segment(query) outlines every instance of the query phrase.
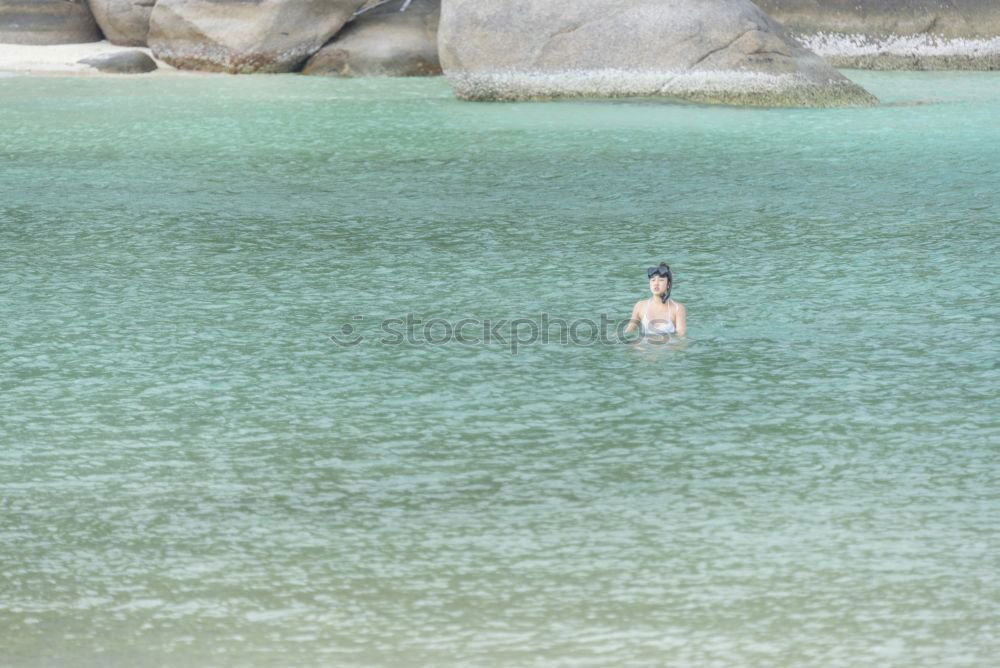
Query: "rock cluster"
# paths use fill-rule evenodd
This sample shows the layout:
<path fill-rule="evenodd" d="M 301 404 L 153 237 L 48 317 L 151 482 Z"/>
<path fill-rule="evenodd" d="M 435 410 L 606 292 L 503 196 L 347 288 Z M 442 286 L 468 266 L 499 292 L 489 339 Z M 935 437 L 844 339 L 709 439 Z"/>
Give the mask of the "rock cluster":
<path fill-rule="evenodd" d="M 664 0 L 0 0 L 0 43 L 55 44 L 107 40 L 117 45 L 149 47 L 155 57 L 178 68 L 236 73 L 291 72 L 332 76 L 414 76 L 446 73 L 458 97 L 475 100 L 502 100 L 565 97 L 663 96 L 693 101 L 756 105 L 821 106 L 873 104 L 874 98 L 828 66 L 892 69 L 970 68 L 1000 70 L 1000 0 Z"/>
<path fill-rule="evenodd" d="M 760 7 L 775 19 L 785 25 L 801 44 L 815 52 L 835 66 L 871 69 L 963 69 L 1000 70 L 1000 0 L 821 0 L 754 0 Z"/>

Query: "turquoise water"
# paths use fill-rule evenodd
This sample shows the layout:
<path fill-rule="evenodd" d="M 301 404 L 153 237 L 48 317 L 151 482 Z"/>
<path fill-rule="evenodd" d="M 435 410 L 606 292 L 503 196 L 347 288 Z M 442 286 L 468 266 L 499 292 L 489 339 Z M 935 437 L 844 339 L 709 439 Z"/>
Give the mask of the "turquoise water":
<path fill-rule="evenodd" d="M 488 105 L 455 102 L 443 80 L 337 80 L 298 77 L 0 78 L 0 664 L 14 666 L 655 665 L 988 666 L 999 653 L 998 360 L 1000 73 L 848 73 L 886 103 L 871 110 L 748 110 L 634 101 Z M 631 345 L 591 339 L 587 323 L 622 319 L 646 292 L 645 267 L 665 259 L 675 268 L 674 297 L 688 306 L 688 341 Z M 541 316 L 580 324 L 575 342 L 528 340 Z M 384 319 L 414 321 L 410 343 L 381 330 Z M 487 319 L 501 338 L 481 341 Z"/>

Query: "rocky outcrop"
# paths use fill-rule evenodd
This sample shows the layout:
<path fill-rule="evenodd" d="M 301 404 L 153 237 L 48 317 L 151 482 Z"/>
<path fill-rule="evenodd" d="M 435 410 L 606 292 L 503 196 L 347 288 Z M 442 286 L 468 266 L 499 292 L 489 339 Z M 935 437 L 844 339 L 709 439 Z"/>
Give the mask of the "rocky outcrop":
<path fill-rule="evenodd" d="M 473 100 L 506 100 L 567 97 L 663 96 L 699 102 L 773 106 L 833 106 L 874 104 L 875 98 L 792 40 L 785 31 L 748 0 L 575 0 L 569 3 L 546 0 L 443 0 L 439 34 L 439 48 L 442 67 L 458 97 Z"/>
<path fill-rule="evenodd" d="M 321 48 L 352 16 L 364 0 L 158 0 L 151 13 L 148 43 L 156 57 L 178 68 L 237 73 L 268 72 L 289 72 L 299 69 L 305 60 Z"/>
<path fill-rule="evenodd" d="M 872 69 L 1000 69 L 1000 0 L 754 0 L 775 19 L 785 25 L 801 44 L 814 51 L 836 66 Z"/>
<path fill-rule="evenodd" d="M 146 73 L 156 70 L 157 66 L 154 60 L 145 53 L 138 50 L 129 50 L 82 59 L 78 62 L 88 65 L 102 72 L 107 73 L 129 74 Z"/>
<path fill-rule="evenodd" d="M 90 9 L 83 0 L 0 0 L 0 42 L 5 43 L 37 45 L 82 43 L 100 41 L 101 35 Z"/>
<path fill-rule="evenodd" d="M 107 39 L 114 44 L 125 46 L 146 46 L 151 11 L 157 0 L 87 0 L 99 26 Z"/>
<path fill-rule="evenodd" d="M 308 60 L 303 70 L 303 74 L 337 76 L 422 76 L 441 74 L 437 48 L 437 30 L 440 13 L 441 0 L 390 0 L 351 22 L 329 43 Z"/>

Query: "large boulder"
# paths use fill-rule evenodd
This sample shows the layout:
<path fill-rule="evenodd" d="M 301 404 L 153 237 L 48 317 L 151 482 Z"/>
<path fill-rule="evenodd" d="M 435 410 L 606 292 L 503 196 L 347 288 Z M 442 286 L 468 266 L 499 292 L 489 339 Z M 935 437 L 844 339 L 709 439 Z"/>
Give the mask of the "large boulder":
<path fill-rule="evenodd" d="M 151 13 L 148 43 L 156 57 L 178 68 L 239 73 L 266 72 L 290 72 L 298 69 L 306 59 L 321 48 L 352 16 L 364 0 L 158 0 Z"/>
<path fill-rule="evenodd" d="M 88 0 L 90 7 L 99 26 L 107 39 L 114 44 L 126 46 L 146 46 L 151 11 L 157 0 Z"/>
<path fill-rule="evenodd" d="M 1000 69 L 1000 0 L 770 0 L 757 0 L 757 4 L 775 19 L 785 25 L 800 43 L 814 51 L 836 66 L 878 69 Z"/>
<path fill-rule="evenodd" d="M 437 45 L 437 30 L 440 14 L 441 0 L 390 0 L 352 21 L 329 43 L 308 60 L 303 70 L 303 74 L 338 76 L 420 76 L 441 74 Z"/>
<path fill-rule="evenodd" d="M 89 8 L 83 0 L 0 0 L 0 43 L 40 45 L 82 43 L 100 41 L 101 37 L 100 31 Z"/>
<path fill-rule="evenodd" d="M 770 106 L 835 106 L 875 104 L 878 100 L 792 40 L 783 29 L 748 0 L 578 0 L 558 3 L 547 0 L 443 0 L 439 36 L 441 64 L 459 98 L 475 100 L 502 100 L 568 97 L 662 96 L 699 102 Z"/>

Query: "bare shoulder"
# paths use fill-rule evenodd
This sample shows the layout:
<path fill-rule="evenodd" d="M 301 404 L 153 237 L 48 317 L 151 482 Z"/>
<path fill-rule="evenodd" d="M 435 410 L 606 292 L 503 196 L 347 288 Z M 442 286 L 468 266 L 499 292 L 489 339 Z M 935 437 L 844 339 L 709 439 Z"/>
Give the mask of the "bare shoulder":
<path fill-rule="evenodd" d="M 674 305 L 676 311 L 680 313 L 686 313 L 686 309 L 684 305 L 682 303 L 671 300 Z"/>

